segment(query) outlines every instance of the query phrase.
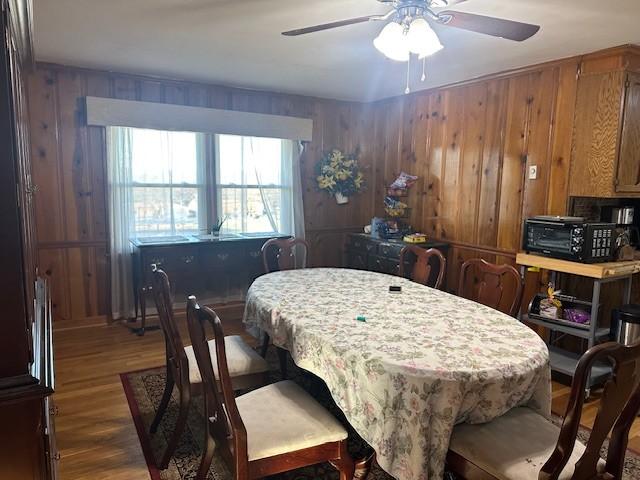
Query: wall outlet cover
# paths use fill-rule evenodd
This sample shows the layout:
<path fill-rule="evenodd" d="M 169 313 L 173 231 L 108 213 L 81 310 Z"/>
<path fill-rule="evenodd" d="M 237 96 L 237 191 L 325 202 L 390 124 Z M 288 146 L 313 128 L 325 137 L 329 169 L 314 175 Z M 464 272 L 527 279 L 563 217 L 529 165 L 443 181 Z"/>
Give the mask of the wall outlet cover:
<path fill-rule="evenodd" d="M 533 165 L 529 167 L 529 179 L 532 180 L 536 180 L 538 174 L 537 165 Z"/>

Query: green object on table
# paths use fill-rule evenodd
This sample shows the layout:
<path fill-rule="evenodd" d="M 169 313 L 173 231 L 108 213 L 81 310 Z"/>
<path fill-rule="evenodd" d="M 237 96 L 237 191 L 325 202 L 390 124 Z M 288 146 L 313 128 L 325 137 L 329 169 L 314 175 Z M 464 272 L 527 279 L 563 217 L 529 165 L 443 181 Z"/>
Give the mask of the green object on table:
<path fill-rule="evenodd" d="M 358 315 L 356 318 L 357 321 L 362 322 L 366 322 L 366 319 L 364 315 Z"/>

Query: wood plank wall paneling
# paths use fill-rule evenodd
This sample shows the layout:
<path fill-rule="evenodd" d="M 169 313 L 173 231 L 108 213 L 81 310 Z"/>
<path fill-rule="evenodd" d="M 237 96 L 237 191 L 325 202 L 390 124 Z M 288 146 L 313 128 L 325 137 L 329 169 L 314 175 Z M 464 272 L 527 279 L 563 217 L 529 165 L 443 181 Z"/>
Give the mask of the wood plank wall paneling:
<path fill-rule="evenodd" d="M 413 226 L 435 237 L 451 241 L 453 245 L 449 266 L 448 289 L 456 289 L 458 268 L 467 258 L 480 257 L 495 262 L 514 263 L 514 253 L 520 248 L 522 220 L 534 214 L 566 214 L 571 145 L 578 67 L 582 59 L 577 58 L 531 69 L 510 76 L 485 79 L 463 85 L 424 92 L 376 103 L 373 139 L 377 171 L 383 172 L 383 180 L 388 181 L 402 169 L 422 177 L 410 193 L 408 202 L 413 208 L 411 219 Z M 528 180 L 528 168 L 535 165 L 539 168 L 537 180 Z M 379 199 L 383 192 L 382 185 L 377 188 Z"/>
<path fill-rule="evenodd" d="M 39 186 L 36 198 L 36 217 L 40 271 L 52 280 L 55 320 L 78 320 L 109 315 L 108 223 L 106 203 L 106 149 L 103 128 L 85 126 L 82 98 L 86 95 L 170 103 L 314 118 L 314 141 L 308 145 L 302 160 L 303 182 L 306 222 L 312 250 L 309 261 L 313 265 L 342 265 L 342 247 L 346 234 L 369 222 L 373 205 L 373 196 L 369 193 L 353 199 L 348 207 L 339 207 L 331 197 L 316 191 L 313 166 L 324 150 L 339 148 L 348 151 L 360 150 L 362 163 L 368 171 L 373 171 L 373 151 L 368 140 L 374 120 L 362 104 L 250 91 L 245 90 L 43 64 L 29 77 L 30 119 L 31 123 L 34 183 Z"/>
<path fill-rule="evenodd" d="M 301 161 L 307 232 L 311 246 L 310 265 L 343 265 L 342 247 L 346 234 L 359 229 L 375 215 L 382 215 L 385 187 L 402 169 L 421 177 L 407 199 L 412 208 L 410 220 L 415 228 L 453 243 L 448 270 L 448 289 L 455 290 L 459 266 L 468 258 L 481 257 L 493 262 L 513 263 L 521 241 L 522 218 L 536 214 L 561 214 L 566 212 L 577 72 L 581 57 L 458 85 L 365 104 L 261 92 L 42 64 L 30 78 L 29 86 L 35 183 L 40 187 L 35 199 L 41 268 L 52 280 L 56 319 L 76 319 L 109 315 L 108 245 L 104 129 L 84 125 L 81 99 L 86 95 L 161 102 L 306 117 L 314 119 L 314 141 L 307 146 Z M 368 190 L 343 207 L 315 188 L 314 167 L 323 151 L 333 148 L 360 152 L 360 161 L 365 169 Z M 530 165 L 538 166 L 538 180 L 527 180 L 527 170 Z M 539 275 L 530 280 L 541 283 Z"/>

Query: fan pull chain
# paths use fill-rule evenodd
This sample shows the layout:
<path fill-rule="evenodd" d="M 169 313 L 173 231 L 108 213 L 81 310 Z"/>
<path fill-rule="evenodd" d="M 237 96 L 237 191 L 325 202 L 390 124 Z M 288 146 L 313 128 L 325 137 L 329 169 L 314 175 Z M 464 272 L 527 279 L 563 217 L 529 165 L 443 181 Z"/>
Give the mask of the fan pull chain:
<path fill-rule="evenodd" d="M 426 79 L 426 57 L 424 57 L 423 60 L 422 73 L 421 80 L 423 83 Z"/>
<path fill-rule="evenodd" d="M 406 85 L 405 94 L 409 94 L 411 90 L 410 89 L 409 81 L 410 79 L 410 72 L 411 58 L 411 54 L 409 54 L 409 59 L 407 63 L 407 68 Z"/>

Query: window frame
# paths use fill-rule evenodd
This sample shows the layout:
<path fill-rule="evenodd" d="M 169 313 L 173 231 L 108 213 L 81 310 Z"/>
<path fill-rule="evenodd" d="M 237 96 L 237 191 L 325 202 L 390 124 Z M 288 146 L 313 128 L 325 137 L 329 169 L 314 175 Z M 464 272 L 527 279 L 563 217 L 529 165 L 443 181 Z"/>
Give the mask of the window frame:
<path fill-rule="evenodd" d="M 169 202 L 171 209 L 170 230 L 159 232 L 155 234 L 138 230 L 135 211 L 131 220 L 131 238 L 149 238 L 167 236 L 185 235 L 201 233 L 205 228 L 208 232 L 211 224 L 210 211 L 210 197 L 209 193 L 211 182 L 209 178 L 209 154 L 210 150 L 209 143 L 210 134 L 195 132 L 149 129 L 132 127 L 120 127 L 135 130 L 155 130 L 160 132 L 177 133 L 190 133 L 196 136 L 196 183 L 187 183 L 139 182 L 132 179 L 128 187 L 131 191 L 131 195 L 135 195 L 135 190 L 148 188 L 162 190 L 169 190 Z M 198 226 L 196 230 L 176 230 L 175 215 L 172 202 L 173 190 L 183 188 L 195 189 L 198 193 L 198 212 L 196 216 Z M 204 174 L 203 178 L 199 179 L 199 173 Z M 198 162 L 204 162 L 201 167 Z M 204 227 L 200 222 L 204 220 Z M 204 212 L 199 211 L 204 207 Z"/>
<path fill-rule="evenodd" d="M 281 175 L 280 184 L 269 184 L 265 185 L 251 184 L 243 184 L 221 183 L 217 180 L 220 176 L 220 136 L 236 136 L 242 138 L 253 138 L 247 135 L 213 134 L 212 136 L 213 152 L 212 162 L 213 166 L 213 188 L 215 201 L 214 206 L 214 220 L 216 224 L 220 219 L 222 214 L 221 210 L 222 202 L 222 192 L 226 189 L 242 190 L 241 206 L 242 212 L 241 216 L 242 220 L 242 226 L 240 232 L 232 232 L 235 233 L 252 233 L 247 231 L 246 224 L 246 216 L 247 190 L 258 190 L 263 189 L 278 190 L 281 198 L 283 198 L 283 192 L 292 190 L 290 186 L 283 184 Z M 284 139 L 273 137 L 265 137 L 281 141 L 281 156 L 283 155 Z M 278 235 L 282 232 L 275 230 L 270 232 L 258 232 L 261 233 Z M 244 175 L 244 152 L 243 150 L 241 171 Z M 242 145 L 244 151 L 244 142 Z"/>
<path fill-rule="evenodd" d="M 162 190 L 168 190 L 170 204 L 175 189 L 185 188 L 196 189 L 199 194 L 197 220 L 198 226 L 197 230 L 176 230 L 174 209 L 171 209 L 171 229 L 161 232 L 141 231 L 136 228 L 136 213 L 132 211 L 131 228 L 131 238 L 146 238 L 183 235 L 209 234 L 213 226 L 217 224 L 222 214 L 222 195 L 225 189 L 242 190 L 241 207 L 241 229 L 237 232 L 230 233 L 247 233 L 247 218 L 246 211 L 248 202 L 247 191 L 265 189 L 278 192 L 282 203 L 286 199 L 293 201 L 293 192 L 291 186 L 286 183 L 282 173 L 277 184 L 244 184 L 222 183 L 218 182 L 220 164 L 220 143 L 217 139 L 222 135 L 231 135 L 197 132 L 185 132 L 196 134 L 198 145 L 196 149 L 199 161 L 204 163 L 198 167 L 199 177 L 197 183 L 185 183 L 143 182 L 132 180 L 128 186 L 133 197 L 136 190 L 146 188 Z M 260 232 L 266 235 L 278 235 L 284 226 L 280 217 L 276 230 Z M 280 141 L 282 145 L 281 155 L 284 155 L 284 139 L 273 137 L 265 137 Z M 162 132 L 179 132 L 171 130 L 156 130 Z M 138 127 L 120 127 L 134 129 L 147 129 Z M 243 138 L 247 138 L 247 135 L 232 135 Z M 244 163 L 241 170 L 244 176 Z"/>

